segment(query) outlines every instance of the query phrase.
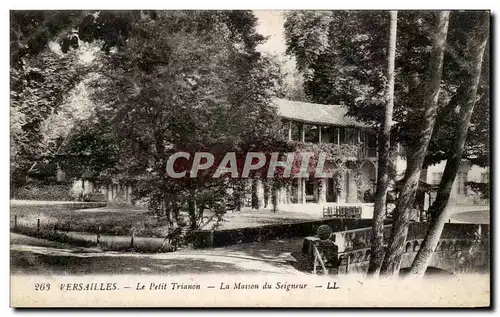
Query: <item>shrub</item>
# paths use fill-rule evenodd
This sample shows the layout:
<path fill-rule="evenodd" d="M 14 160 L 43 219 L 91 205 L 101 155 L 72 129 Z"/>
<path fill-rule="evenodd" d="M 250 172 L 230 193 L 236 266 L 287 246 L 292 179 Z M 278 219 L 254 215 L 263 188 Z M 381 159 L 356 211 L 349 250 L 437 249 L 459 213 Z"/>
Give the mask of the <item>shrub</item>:
<path fill-rule="evenodd" d="M 327 225 L 320 225 L 317 230 L 317 235 L 321 240 L 325 240 L 329 239 L 332 233 L 333 232 L 331 227 Z"/>
<path fill-rule="evenodd" d="M 28 184 L 22 187 L 15 192 L 14 197 L 15 199 L 26 200 L 59 201 L 73 201 L 74 199 L 71 194 L 71 188 L 69 184 L 38 184 L 34 183 L 32 184 Z"/>

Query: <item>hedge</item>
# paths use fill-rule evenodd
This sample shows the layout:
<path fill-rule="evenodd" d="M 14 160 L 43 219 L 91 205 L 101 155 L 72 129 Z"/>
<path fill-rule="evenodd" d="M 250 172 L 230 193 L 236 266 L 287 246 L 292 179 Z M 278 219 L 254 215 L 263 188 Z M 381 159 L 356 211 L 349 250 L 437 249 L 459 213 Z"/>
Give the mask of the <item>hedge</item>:
<path fill-rule="evenodd" d="M 325 224 L 330 226 L 335 232 L 368 227 L 372 226 L 372 219 L 348 219 L 337 218 L 333 219 L 325 219 L 313 221 L 308 221 L 288 224 L 268 225 L 254 227 L 231 229 L 211 231 L 207 230 L 196 230 L 191 233 L 193 242 L 195 248 L 202 248 L 219 247 L 237 244 L 278 239 L 289 239 L 299 237 L 303 237 L 315 235 L 318 227 Z"/>

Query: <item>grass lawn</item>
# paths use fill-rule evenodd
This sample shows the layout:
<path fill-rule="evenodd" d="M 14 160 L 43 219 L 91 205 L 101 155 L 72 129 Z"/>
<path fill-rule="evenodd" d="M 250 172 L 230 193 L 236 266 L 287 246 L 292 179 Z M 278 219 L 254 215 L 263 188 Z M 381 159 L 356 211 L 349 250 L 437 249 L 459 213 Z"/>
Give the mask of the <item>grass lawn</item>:
<path fill-rule="evenodd" d="M 40 226 L 42 230 L 53 230 L 55 225 L 57 225 L 58 230 L 84 232 L 97 233 L 100 226 L 100 232 L 104 234 L 117 235 L 130 235 L 132 228 L 135 228 L 136 235 L 141 236 L 164 237 L 166 233 L 166 221 L 162 220 L 148 212 L 146 209 L 134 207 L 107 207 L 101 208 L 75 209 L 71 204 L 12 204 L 10 209 L 11 221 L 11 227 L 13 227 L 14 218 L 17 214 L 17 223 L 19 227 L 27 227 L 36 228 L 37 224 L 37 219 L 40 219 Z"/>
<path fill-rule="evenodd" d="M 231 229 L 262 226 L 264 225 L 283 224 L 287 224 L 313 220 L 322 219 L 322 216 L 304 212 L 288 211 L 278 211 L 275 213 L 268 209 L 255 210 L 255 209 L 244 208 L 243 211 L 229 212 L 224 216 L 224 220 L 217 229 Z M 210 229 L 214 224 L 213 220 L 201 229 Z"/>
<path fill-rule="evenodd" d="M 83 205 L 75 204 L 48 202 L 44 203 L 36 202 L 25 202 L 19 203 L 11 203 L 10 213 L 11 217 L 11 227 L 13 227 L 14 218 L 16 214 L 18 227 L 25 227 L 36 228 L 38 219 L 40 219 L 40 226 L 42 230 L 53 230 L 56 225 L 58 230 L 66 231 L 95 233 L 100 232 L 101 234 L 130 236 L 133 227 L 137 236 L 148 237 L 165 237 L 168 233 L 167 219 L 152 215 L 146 208 L 133 206 L 123 207 L 111 207 L 79 209 Z M 230 229 L 287 223 L 293 223 L 321 218 L 307 213 L 284 211 L 272 212 L 268 209 L 255 210 L 247 208 L 239 212 L 231 212 L 227 213 L 217 229 Z M 216 221 L 210 220 L 201 229 L 212 229 Z M 210 217 L 210 212 L 206 212 L 206 216 Z"/>

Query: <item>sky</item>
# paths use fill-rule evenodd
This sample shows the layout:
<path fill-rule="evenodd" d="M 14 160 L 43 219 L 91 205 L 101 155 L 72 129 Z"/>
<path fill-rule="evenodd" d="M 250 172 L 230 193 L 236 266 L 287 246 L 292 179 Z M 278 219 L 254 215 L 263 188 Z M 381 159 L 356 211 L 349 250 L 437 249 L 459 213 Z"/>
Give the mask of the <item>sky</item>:
<path fill-rule="evenodd" d="M 261 34 L 265 36 L 269 36 L 269 40 L 258 48 L 263 51 L 276 54 L 284 54 L 285 50 L 284 27 L 284 20 L 283 11 L 277 10 L 257 10 L 253 12 L 258 17 L 258 22 L 257 31 Z"/>
<path fill-rule="evenodd" d="M 283 56 L 287 62 L 283 65 L 286 71 L 290 71 L 295 68 L 295 62 L 293 58 L 288 57 L 285 53 L 286 48 L 284 32 L 284 10 L 254 10 L 254 13 L 258 19 L 257 32 L 269 38 L 265 43 L 257 47 L 259 51 Z"/>

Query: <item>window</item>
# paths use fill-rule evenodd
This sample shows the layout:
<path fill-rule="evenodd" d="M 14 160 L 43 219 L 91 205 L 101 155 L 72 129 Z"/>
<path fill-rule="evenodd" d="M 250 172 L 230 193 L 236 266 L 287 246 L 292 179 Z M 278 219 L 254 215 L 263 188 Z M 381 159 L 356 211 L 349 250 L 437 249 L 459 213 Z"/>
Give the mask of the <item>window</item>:
<path fill-rule="evenodd" d="M 339 136 L 340 138 L 339 143 L 341 144 L 345 144 L 346 142 L 346 128 L 341 127 L 337 128 L 339 129 Z"/>
<path fill-rule="evenodd" d="M 314 195 L 314 182 L 307 180 L 306 179 L 305 187 L 305 191 L 306 195 L 311 196 L 309 195 Z"/>
<path fill-rule="evenodd" d="M 292 122 L 291 127 L 292 133 L 292 140 L 295 141 L 301 141 L 301 137 L 300 124 L 295 122 Z"/>
<path fill-rule="evenodd" d="M 330 131 L 331 131 L 331 138 L 332 142 L 331 143 L 335 144 L 339 144 L 339 129 L 341 128 L 336 127 L 332 127 Z"/>
<path fill-rule="evenodd" d="M 290 126 L 291 122 L 289 121 L 283 120 L 282 123 L 283 126 L 281 132 L 280 132 L 283 137 L 283 138 L 287 139 L 289 138 L 289 134 Z"/>
<path fill-rule="evenodd" d="M 305 141 L 305 142 L 312 143 L 319 143 L 319 131 L 318 126 L 314 125 L 304 125 Z"/>
<path fill-rule="evenodd" d="M 349 145 L 355 144 L 356 136 L 355 129 L 353 128 L 345 128 L 345 135 L 346 133 L 345 142 L 347 144 L 351 144 Z"/>
<path fill-rule="evenodd" d="M 439 172 L 434 172 L 432 175 L 432 184 L 437 185 L 440 183 L 443 173 Z"/>
<path fill-rule="evenodd" d="M 334 141 L 334 137 L 335 139 L 337 138 L 333 135 L 337 133 L 336 132 L 335 128 L 330 126 L 323 126 L 321 130 L 322 139 L 322 143 L 332 143 L 336 144 Z"/>
<path fill-rule="evenodd" d="M 366 138 L 366 142 L 368 147 L 371 148 L 376 148 L 377 146 L 377 139 L 376 134 L 368 132 Z"/>

